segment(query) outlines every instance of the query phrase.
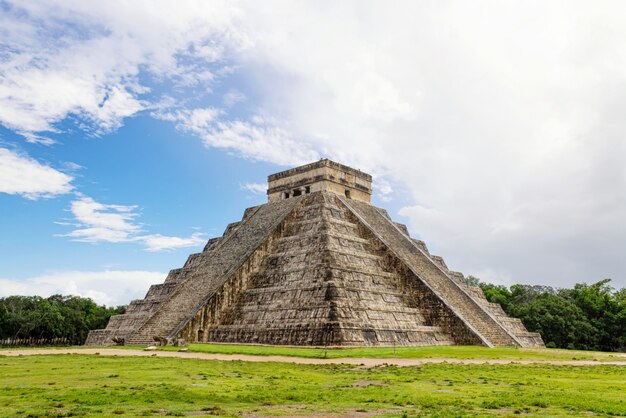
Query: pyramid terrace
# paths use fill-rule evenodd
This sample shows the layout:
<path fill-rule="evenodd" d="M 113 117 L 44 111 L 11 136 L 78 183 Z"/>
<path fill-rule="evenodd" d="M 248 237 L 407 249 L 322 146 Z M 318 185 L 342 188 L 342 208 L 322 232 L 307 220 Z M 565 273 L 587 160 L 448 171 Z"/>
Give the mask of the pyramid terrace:
<path fill-rule="evenodd" d="M 91 331 L 87 345 L 146 344 L 168 340 L 312 346 L 371 346 L 466 345 L 540 347 L 544 345 L 539 334 L 528 332 L 519 319 L 508 317 L 498 304 L 487 302 L 480 288 L 467 285 L 461 273 L 449 270 L 441 257 L 430 254 L 424 242 L 411 238 L 406 226 L 393 221 L 385 210 L 371 205 L 372 176 L 328 159 L 316 162 L 268 176 L 268 203 L 246 209 L 241 220 L 228 225 L 223 235 L 209 240 L 201 253 L 191 254 L 183 267 L 171 270 L 163 283 L 151 286 L 144 299 L 132 301 L 125 314 L 112 317 L 106 329 Z"/>

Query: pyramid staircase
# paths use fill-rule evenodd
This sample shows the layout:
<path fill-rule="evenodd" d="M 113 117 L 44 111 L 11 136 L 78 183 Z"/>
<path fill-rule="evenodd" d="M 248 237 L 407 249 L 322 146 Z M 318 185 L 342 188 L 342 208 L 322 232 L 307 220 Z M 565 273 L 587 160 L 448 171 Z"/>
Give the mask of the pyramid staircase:
<path fill-rule="evenodd" d="M 125 314 L 112 317 L 106 329 L 89 332 L 86 345 L 151 344 L 156 340 L 175 339 L 204 342 L 254 343 L 317 346 L 363 346 L 468 344 L 492 346 L 544 346 L 540 335 L 528 332 L 518 319 L 507 317 L 499 305 L 488 302 L 479 288 L 468 286 L 461 273 L 450 271 L 442 258 L 431 254 L 423 242 L 411 238 L 405 226 L 392 221 L 385 210 L 371 206 L 371 175 L 329 160 L 315 162 L 268 176 L 268 203 L 247 209 L 241 221 L 229 225 L 222 237 L 211 239 L 201 253 L 191 255 L 183 267 L 170 271 L 164 283 L 152 286 L 144 299 L 132 301 Z"/>
<path fill-rule="evenodd" d="M 434 323 L 425 306 L 420 306 L 411 294 L 416 292 L 409 280 L 387 264 L 376 243 L 364 237 L 356 220 L 333 194 L 316 193 L 296 208 L 287 222 L 283 234 L 275 240 L 269 255 L 249 281 L 248 286 L 214 323 L 207 323 L 202 332 L 205 341 L 311 345 L 382 345 L 455 344 L 455 339 L 445 328 Z"/>
<path fill-rule="evenodd" d="M 540 336 L 527 331 L 518 319 L 507 317 L 498 304 L 488 303 L 480 289 L 466 286 L 462 274 L 450 271 L 441 257 L 431 255 L 423 242 L 411 239 L 405 226 L 394 223 L 383 209 L 329 192 L 321 191 L 248 209 L 241 222 L 229 225 L 223 236 L 209 241 L 202 253 L 192 255 L 181 269 L 172 270 L 163 284 L 152 286 L 143 300 L 133 301 L 125 314 L 113 317 L 106 329 L 91 332 L 86 344 L 95 345 L 111 344 L 113 338 L 123 338 L 126 344 L 152 344 L 156 338 L 183 338 L 188 341 L 333 346 L 435 345 L 470 344 L 493 346 L 543 346 Z"/>

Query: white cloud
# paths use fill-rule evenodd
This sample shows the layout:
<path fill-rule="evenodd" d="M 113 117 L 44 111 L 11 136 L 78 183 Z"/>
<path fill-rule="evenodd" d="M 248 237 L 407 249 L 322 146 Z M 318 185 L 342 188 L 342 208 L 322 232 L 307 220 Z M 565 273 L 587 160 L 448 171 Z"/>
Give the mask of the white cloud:
<path fill-rule="evenodd" d="M 72 173 L 75 173 L 83 169 L 84 169 L 84 167 L 80 165 L 73 162 L 66 162 L 62 163 L 64 171 Z"/>
<path fill-rule="evenodd" d="M 152 116 L 159 119 L 175 123 L 178 128 L 182 130 L 191 132 L 198 135 L 202 135 L 206 130 L 210 129 L 217 118 L 222 113 L 219 109 L 211 107 L 206 108 L 185 109 L 171 110 L 160 109 L 152 113 Z"/>
<path fill-rule="evenodd" d="M 146 271 L 131 271 L 107 270 L 105 271 L 61 271 L 23 279 L 5 278 L 0 278 L 0 297 L 15 295 L 35 295 L 46 297 L 55 294 L 74 295 L 91 298 L 99 304 L 104 304 L 108 306 L 114 306 L 128 304 L 131 300 L 143 298 L 151 284 L 162 283 L 165 277 L 165 273 Z"/>
<path fill-rule="evenodd" d="M 207 147 L 221 148 L 253 160 L 263 160 L 285 165 L 295 162 L 303 163 L 318 159 L 318 153 L 312 150 L 309 144 L 302 146 L 300 142 L 290 135 L 287 128 L 278 125 L 274 118 L 266 118 L 258 115 L 252 117 L 248 120 L 228 120 L 224 111 L 213 107 L 171 110 L 167 108 L 167 104 L 161 108 L 151 113 L 153 117 L 175 123 L 178 129 L 192 133 L 200 138 Z"/>
<path fill-rule="evenodd" d="M 246 47 L 248 42 L 234 23 L 239 10 L 228 2 L 184 0 L 175 4 L 165 1 L 152 1 L 88 3 L 71 0 L 60 0 L 52 2 L 5 2 L 0 19 L 0 42 L 3 58 L 0 62 L 0 122 L 11 129 L 27 132 L 54 131 L 56 123 L 71 115 L 79 119 L 79 126 L 98 135 L 118 128 L 123 120 L 152 105 L 145 79 L 173 82 L 177 86 L 203 86 L 201 90 L 209 90 L 216 76 L 205 64 L 221 62 L 226 52 Z"/>
<path fill-rule="evenodd" d="M 87 196 L 80 196 L 76 200 L 72 201 L 70 209 L 74 217 L 74 222 L 64 222 L 59 224 L 77 227 L 78 228 L 64 235 L 75 241 L 97 243 L 97 242 L 124 243 L 134 242 L 143 244 L 148 252 L 154 252 L 199 246 L 205 242 L 202 233 L 194 233 L 188 237 L 165 236 L 160 234 L 143 234 L 144 230 L 142 225 L 136 222 L 139 215 L 137 206 L 102 204 Z"/>
<path fill-rule="evenodd" d="M 306 144 L 302 145 L 288 130 L 263 117 L 257 116 L 248 121 L 237 120 L 231 121 L 219 121 L 212 127 L 200 135 L 204 144 L 208 147 L 220 148 L 235 152 L 248 159 L 267 161 L 282 165 L 297 164 L 302 164 L 319 159 L 319 154 Z"/>
<path fill-rule="evenodd" d="M 201 233 L 193 233 L 190 237 L 186 238 L 170 236 L 164 236 L 159 234 L 153 235 L 148 235 L 139 237 L 146 246 L 146 250 L 150 252 L 156 252 L 165 250 L 169 250 L 181 248 L 185 248 L 198 246 L 204 244 L 206 241 Z"/>
<path fill-rule="evenodd" d="M 626 56 L 622 50 L 626 32 L 626 7 L 623 2 L 495 2 L 338 2 L 327 4 L 272 1 L 262 4 L 187 2 L 173 8 L 164 3 L 98 4 L 66 1 L 51 3 L 20 2 L 25 13 L 6 12 L 0 16 L 0 35 L 6 45 L 0 70 L 0 121 L 13 129 L 30 132 L 49 130 L 68 115 L 77 115 L 98 130 L 115 129 L 126 117 L 146 108 L 197 136 L 207 145 L 254 160 L 292 166 L 326 156 L 375 174 L 380 199 L 395 196 L 389 190 L 402 190 L 403 211 L 414 233 L 425 239 L 452 267 L 470 274 L 485 271 L 515 280 L 562 284 L 611 276 L 623 286 L 626 263 L 618 250 L 626 246 L 626 174 L 624 167 L 626 120 L 621 116 L 626 105 Z M 252 116 L 232 112 L 233 97 L 222 95 L 223 109 L 177 100 L 179 86 L 193 86 L 195 92 L 213 92 L 222 75 L 235 71 L 240 84 L 231 86 L 247 98 L 245 106 Z M 143 80 L 147 77 L 174 83 L 170 100 L 151 97 Z"/>
<path fill-rule="evenodd" d="M 230 89 L 223 97 L 223 104 L 227 107 L 231 107 L 240 102 L 242 102 L 246 100 L 246 95 L 241 92 L 237 90 L 233 89 Z"/>
<path fill-rule="evenodd" d="M 56 143 L 57 142 L 53 139 L 45 136 L 35 134 L 31 132 L 17 132 L 25 138 L 26 142 L 44 145 L 52 145 Z"/>
<path fill-rule="evenodd" d="M 394 191 L 389 181 L 386 178 L 383 177 L 376 179 L 373 188 L 376 195 L 378 197 L 384 202 L 388 202 L 392 200 L 392 195 Z"/>
<path fill-rule="evenodd" d="M 470 274 L 487 271 L 517 281 L 562 285 L 613 277 L 617 285 L 625 286 L 626 262 L 617 250 L 626 246 L 626 173 L 624 166 L 626 123 L 620 112 L 626 105 L 626 55 L 622 54 L 626 28 L 626 5 L 611 1 L 600 6 L 584 2 L 465 3 L 461 2 L 402 3 L 345 2 L 322 6 L 278 1 L 262 9 L 246 9 L 249 32 L 256 45 L 245 53 L 245 72 L 254 80 L 248 97 L 262 97 L 259 114 L 272 115 L 272 122 L 254 126 L 281 132 L 280 137 L 291 139 L 279 160 L 274 143 L 261 134 L 248 147 L 246 120 L 239 129 L 225 123 L 223 136 L 204 135 L 206 145 L 230 148 L 244 156 L 291 166 L 316 154 L 328 156 L 380 176 L 395 190 L 402 190 L 406 208 L 401 211 L 413 231 L 445 258 L 450 266 Z"/>
<path fill-rule="evenodd" d="M 20 195 L 29 199 L 48 198 L 70 192 L 73 188 L 71 182 L 74 178 L 49 166 L 42 164 L 31 158 L 8 149 L 0 147 L 0 192 L 10 194 L 15 194 Z"/>
<path fill-rule="evenodd" d="M 249 183 L 240 184 L 240 188 L 249 192 L 253 194 L 260 195 L 265 195 L 267 192 L 268 187 L 267 183 L 257 183 L 247 182 Z"/>
<path fill-rule="evenodd" d="M 141 231 L 141 227 L 133 222 L 139 215 L 134 212 L 138 206 L 109 205 L 103 204 L 95 201 L 89 197 L 83 196 L 78 199 L 73 201 L 70 209 L 76 220 L 79 228 L 65 235 L 77 241 L 92 242 L 104 241 L 109 242 L 128 242 L 134 240 L 133 236 Z"/>

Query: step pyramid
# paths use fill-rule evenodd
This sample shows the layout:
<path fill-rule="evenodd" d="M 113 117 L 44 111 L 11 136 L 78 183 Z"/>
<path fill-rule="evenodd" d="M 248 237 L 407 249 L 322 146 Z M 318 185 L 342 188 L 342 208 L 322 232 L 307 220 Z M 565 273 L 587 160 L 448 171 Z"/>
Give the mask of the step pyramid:
<path fill-rule="evenodd" d="M 423 242 L 411 238 L 405 226 L 394 222 L 385 210 L 370 205 L 371 176 L 328 159 L 269 176 L 268 203 L 247 209 L 241 221 L 229 225 L 222 237 L 211 239 L 201 253 L 191 255 L 183 267 L 171 271 L 163 284 L 152 285 L 144 299 L 131 302 L 125 314 L 112 317 L 106 329 L 92 331 L 87 338 L 87 345 L 134 344 L 152 344 L 156 338 L 183 339 L 189 342 L 211 342 L 325 346 L 450 345 L 521 346 L 544 346 L 539 334 L 528 332 L 519 319 L 507 317 L 499 305 L 487 302 L 480 289 L 466 285 L 462 273 L 450 271 L 441 257 L 431 255 Z"/>

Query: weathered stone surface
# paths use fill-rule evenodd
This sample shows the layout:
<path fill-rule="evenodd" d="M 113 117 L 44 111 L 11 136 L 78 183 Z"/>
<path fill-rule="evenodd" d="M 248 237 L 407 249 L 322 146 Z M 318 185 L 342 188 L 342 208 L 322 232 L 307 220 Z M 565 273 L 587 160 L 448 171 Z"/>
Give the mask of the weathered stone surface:
<path fill-rule="evenodd" d="M 489 303 L 479 289 L 466 286 L 462 274 L 450 271 L 441 257 L 430 255 L 423 241 L 412 240 L 405 226 L 393 222 L 385 210 L 369 205 L 369 176 L 355 170 L 354 177 L 328 183 L 337 170 L 350 174 L 352 169 L 324 160 L 316 163 L 269 177 L 275 181 L 269 203 L 246 210 L 242 221 L 230 224 L 222 237 L 210 240 L 201 254 L 192 254 L 181 269 L 172 270 L 163 284 L 151 286 L 145 298 L 131 303 L 126 314 L 112 317 L 106 330 L 90 332 L 87 344 L 113 344 L 113 340 L 130 344 L 151 344 L 156 339 L 173 341 L 228 342 L 298 345 L 341 345 L 348 346 L 480 344 L 490 346 L 543 346 L 541 339 L 536 333 L 529 333 L 518 319 L 508 318 L 498 305 Z M 284 192 L 295 184 L 304 192 L 300 196 L 287 198 Z M 367 198 L 352 199 L 355 189 L 367 194 Z M 351 194 L 336 190 L 337 185 L 353 189 Z"/>
<path fill-rule="evenodd" d="M 353 199 L 370 203 L 371 197 L 371 176 L 358 170 L 326 159 L 320 161 L 273 174 L 268 177 L 268 199 L 270 203 L 297 196 L 320 191 L 325 191 L 348 196 Z"/>
<path fill-rule="evenodd" d="M 234 277 L 228 286 L 241 289 L 222 310 L 215 304 L 224 304 L 219 298 L 206 305 L 182 331 L 184 338 L 207 341 L 310 345 L 393 345 L 475 343 L 479 342 L 430 291 L 411 278 L 396 259 L 386 252 L 383 245 L 372 238 L 333 193 L 317 192 L 306 197 L 286 220 L 281 235 L 275 238 L 258 270 L 247 276 L 244 287 L 242 277 Z M 458 328 L 454 338 L 448 329 L 454 326 Z"/>

